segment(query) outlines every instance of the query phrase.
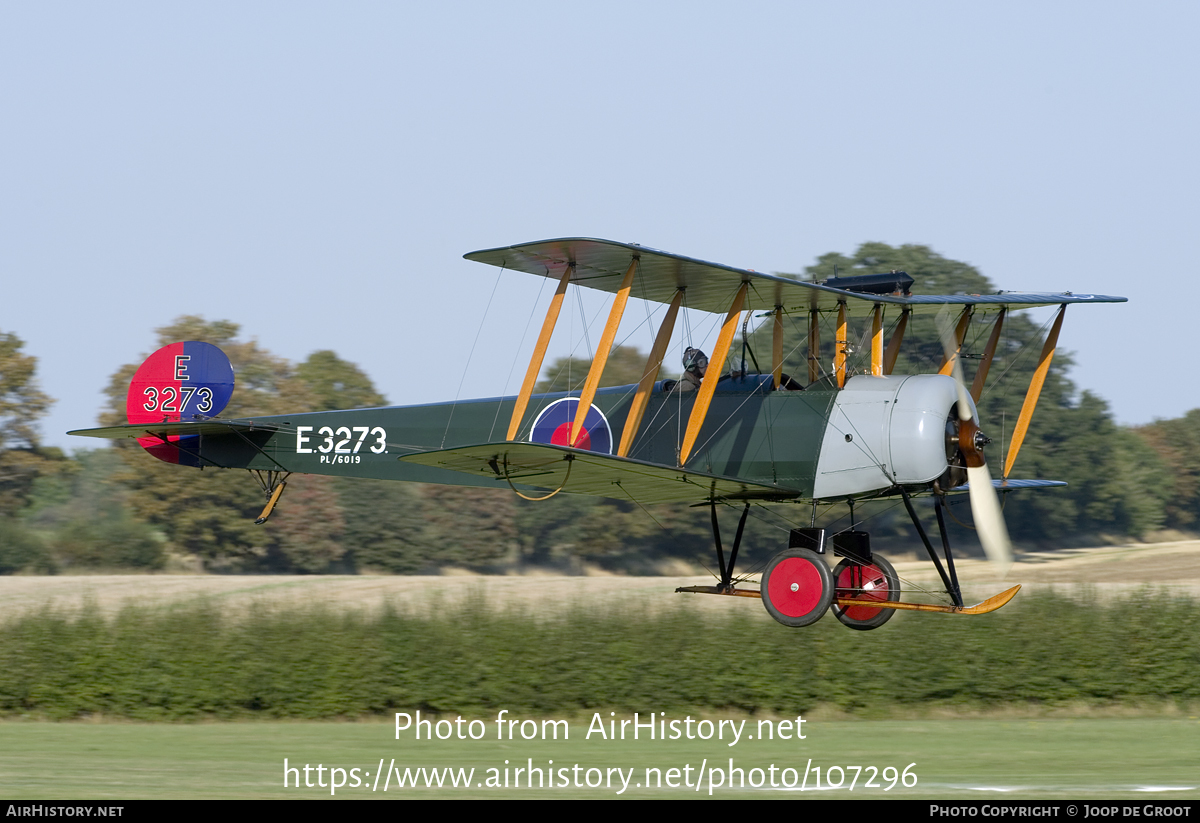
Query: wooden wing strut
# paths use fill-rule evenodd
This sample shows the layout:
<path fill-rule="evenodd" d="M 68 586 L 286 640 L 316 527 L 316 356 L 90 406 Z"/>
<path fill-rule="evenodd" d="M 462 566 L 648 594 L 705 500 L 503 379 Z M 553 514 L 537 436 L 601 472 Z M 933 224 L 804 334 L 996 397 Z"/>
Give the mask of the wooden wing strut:
<path fill-rule="evenodd" d="M 1054 355 L 1066 305 L 1062 304 L 1041 352 L 1038 365 L 1031 380 L 1009 447 L 1004 466 L 1003 477 L 1008 477 L 1026 435 L 1028 427 L 1039 398 Z"/>
<path fill-rule="evenodd" d="M 846 375 L 846 365 L 848 354 L 846 311 L 846 301 L 839 301 L 835 342 L 835 350 L 834 369 L 836 376 L 837 385 L 839 389 L 844 387 Z"/>
<path fill-rule="evenodd" d="M 671 338 L 679 308 L 685 292 L 680 288 L 676 293 L 661 324 L 626 419 L 617 453 L 618 457 L 627 457 L 640 426 L 656 378 L 659 372 L 666 350 Z"/>
<path fill-rule="evenodd" d="M 904 336 L 908 319 L 912 312 L 911 307 L 905 307 L 890 339 L 884 357 L 883 372 L 886 376 L 892 374 Z"/>
<path fill-rule="evenodd" d="M 959 359 L 965 337 L 973 311 L 974 306 L 968 305 L 963 308 L 955 330 L 956 348 L 953 356 L 945 356 L 938 375 L 948 376 L 953 373 L 954 362 Z"/>
<path fill-rule="evenodd" d="M 583 430 L 583 425 L 593 400 L 613 344 L 629 295 L 638 265 L 638 258 L 635 256 L 628 268 L 613 302 L 608 319 L 585 382 L 570 431 L 570 446 L 577 446 L 576 441 Z"/>
<path fill-rule="evenodd" d="M 883 327 L 882 316 L 882 308 L 881 304 L 875 304 L 872 317 L 871 360 L 871 375 L 876 376 L 883 376 L 884 369 Z"/>
<path fill-rule="evenodd" d="M 679 466 L 685 465 L 697 438 L 714 395 L 718 379 L 721 373 L 736 331 L 748 285 L 744 281 L 735 297 L 723 324 L 704 379 L 702 381 L 689 417 L 688 423 L 680 453 Z"/>
<path fill-rule="evenodd" d="M 996 318 L 992 332 L 990 336 L 972 384 L 971 393 L 972 399 L 977 403 L 979 402 L 988 373 L 1000 338 L 1007 309 L 1001 309 Z"/>
<path fill-rule="evenodd" d="M 553 297 L 545 319 L 521 389 L 516 402 L 505 439 L 512 441 L 516 438 L 529 400 L 541 369 L 546 351 L 560 312 L 566 290 L 575 267 L 573 263 L 565 268 L 556 291 Z"/>

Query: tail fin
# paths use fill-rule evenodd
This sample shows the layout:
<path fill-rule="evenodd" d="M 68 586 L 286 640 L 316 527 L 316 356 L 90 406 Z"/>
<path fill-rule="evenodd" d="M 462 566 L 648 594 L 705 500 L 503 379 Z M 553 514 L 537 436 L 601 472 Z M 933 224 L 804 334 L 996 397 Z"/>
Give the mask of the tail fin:
<path fill-rule="evenodd" d="M 128 422 L 136 424 L 199 420 L 218 415 L 228 404 L 234 388 L 233 368 L 228 358 L 217 346 L 199 341 L 187 341 L 168 345 L 151 354 L 139 367 L 132 380 L 127 394 L 126 411 Z M 198 437 L 172 435 L 165 441 L 153 437 L 139 438 L 139 444 L 158 459 L 175 464 L 199 466 L 201 461 L 195 456 Z"/>

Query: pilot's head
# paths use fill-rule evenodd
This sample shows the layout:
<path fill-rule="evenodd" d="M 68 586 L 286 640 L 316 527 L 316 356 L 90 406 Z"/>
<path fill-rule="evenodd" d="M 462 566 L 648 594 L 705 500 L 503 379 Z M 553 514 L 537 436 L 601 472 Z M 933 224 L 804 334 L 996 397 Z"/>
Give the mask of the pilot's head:
<path fill-rule="evenodd" d="M 698 377 L 704 377 L 708 366 L 708 357 L 700 350 L 689 346 L 685 351 L 683 358 L 684 370 Z"/>

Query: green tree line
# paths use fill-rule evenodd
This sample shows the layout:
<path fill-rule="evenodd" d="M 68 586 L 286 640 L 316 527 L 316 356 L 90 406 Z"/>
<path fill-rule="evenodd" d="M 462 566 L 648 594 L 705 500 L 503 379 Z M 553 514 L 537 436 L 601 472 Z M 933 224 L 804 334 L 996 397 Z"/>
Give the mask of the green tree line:
<path fill-rule="evenodd" d="M 35 360 L 14 333 L 0 333 L 0 573 L 65 571 L 104 568 L 193 568 L 229 572 L 423 572 L 454 565 L 483 571 L 535 566 L 571 571 L 589 563 L 642 574 L 671 568 L 673 561 L 712 563 L 708 512 L 684 506 L 640 507 L 634 503 L 563 495 L 533 504 L 502 491 L 312 476 L 294 476 L 284 502 L 265 529 L 252 523 L 263 504 L 262 492 L 240 472 L 196 472 L 158 462 L 131 442 L 67 455 L 38 443 L 37 423 L 52 401 L 37 388 Z M 1192 530 L 1200 514 L 1200 471 L 1186 457 L 1200 441 L 1200 411 L 1135 429 L 1117 426 L 1104 399 L 1076 389 L 1067 377 L 1072 358 L 1058 352 L 1013 476 L 1067 480 L 1066 489 L 1010 495 L 1004 512 L 1015 540 L 1044 547 L 1098 540 L 1143 537 L 1161 529 Z M 234 364 L 238 387 L 225 415 L 249 416 L 382 405 L 386 402 L 363 371 L 326 349 L 295 365 L 240 337 L 237 324 L 185 316 L 158 330 L 159 344 L 198 339 L 222 347 Z M 925 246 L 865 243 L 853 255 L 827 254 L 797 277 L 809 279 L 900 269 L 915 277 L 915 293 L 989 293 L 995 286 L 970 265 L 944 258 Z M 1009 316 L 980 408 L 993 474 L 997 473 L 1046 333 L 1021 312 Z M 786 541 L 788 528 L 808 523 L 808 507 L 781 505 L 752 508 L 743 550 L 747 571 L 769 559 Z M 895 373 L 931 372 L 940 366 L 943 348 L 931 323 L 910 323 Z M 857 512 L 877 541 L 915 545 L 912 527 L 899 506 L 876 503 Z M 799 315 L 785 324 L 785 373 L 807 382 L 806 318 Z M 632 347 L 614 350 L 601 383 L 618 386 L 639 380 L 646 356 Z M 589 360 L 562 358 L 547 367 L 537 390 L 564 390 L 583 380 Z M 125 396 L 136 362 L 114 371 L 101 424 L 123 423 Z M 770 370 L 770 323 L 735 343 L 732 360 L 745 356 Z M 964 346 L 968 382 L 991 330 L 990 320 L 971 324 Z M 820 513 L 823 523 L 845 525 L 847 513 L 842 505 Z M 849 367 L 865 371 L 869 348 L 859 342 Z M 822 368 L 830 369 L 833 333 L 823 331 Z M 865 341 L 868 320 L 852 321 L 851 341 Z M 722 513 L 723 529 L 731 535 L 739 512 L 731 508 Z M 966 499 L 951 506 L 951 515 L 969 523 Z M 976 541 L 957 525 L 956 545 L 969 549 Z M 678 366 L 667 362 L 663 376 L 676 376 Z"/>
<path fill-rule="evenodd" d="M 181 608 L 127 609 L 107 619 L 94 609 L 74 617 L 45 611 L 0 620 L 0 716 L 71 718 L 93 715 L 155 721 L 253 717 L 348 718 L 421 708 L 425 713 L 486 714 L 501 708 L 524 715 L 587 715 L 599 706 L 633 711 L 719 709 L 757 714 L 807 712 L 822 705 L 876 717 L 900 707 L 987 710 L 1062 706 L 1096 708 L 1131 705 L 1193 713 L 1200 698 L 1200 601 L 1144 590 L 1122 600 L 1075 600 L 1051 593 L 1035 593 L 991 616 L 941 619 L 901 614 L 885 631 L 853 634 L 831 619 L 798 631 L 773 624 L 759 608 L 737 608 L 720 615 L 699 613 L 680 599 L 673 608 L 567 609 L 548 620 L 494 608 L 480 597 L 424 617 L 388 610 L 378 614 L 300 609 L 259 609 L 237 617 L 210 603 Z M 734 653 L 714 655 L 714 637 Z"/>

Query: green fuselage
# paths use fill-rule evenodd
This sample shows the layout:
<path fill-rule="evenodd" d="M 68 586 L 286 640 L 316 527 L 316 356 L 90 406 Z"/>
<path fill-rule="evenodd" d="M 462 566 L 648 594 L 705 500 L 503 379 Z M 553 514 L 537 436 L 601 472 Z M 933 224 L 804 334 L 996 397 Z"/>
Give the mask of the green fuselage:
<path fill-rule="evenodd" d="M 204 465 L 487 487 L 503 487 L 505 481 L 398 461 L 406 454 L 502 441 L 516 400 L 508 397 L 414 406 L 385 407 L 288 415 L 257 419 L 270 430 L 202 436 L 198 447 Z M 725 391 L 717 390 L 687 467 L 698 471 L 795 489 L 803 496 L 811 495 L 822 438 L 836 392 L 831 390 L 788 391 Z M 679 447 L 696 396 L 691 393 L 654 391 L 629 457 L 658 465 L 677 466 Z M 635 386 L 622 386 L 598 390 L 593 404 L 607 417 L 615 444 L 620 441 Z M 567 394 L 533 395 L 518 440 L 527 440 L 534 419 L 545 406 Z"/>

